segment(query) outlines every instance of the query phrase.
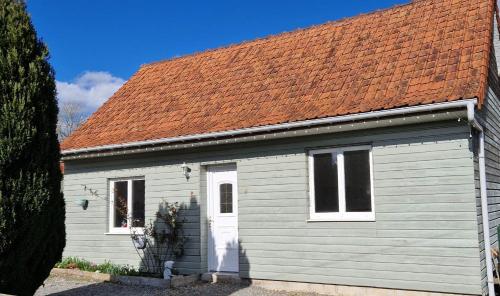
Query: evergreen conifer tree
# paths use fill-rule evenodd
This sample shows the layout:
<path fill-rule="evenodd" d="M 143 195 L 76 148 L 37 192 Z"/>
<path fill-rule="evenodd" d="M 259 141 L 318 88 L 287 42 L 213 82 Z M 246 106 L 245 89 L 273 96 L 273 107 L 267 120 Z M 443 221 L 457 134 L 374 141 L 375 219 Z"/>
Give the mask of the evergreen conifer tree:
<path fill-rule="evenodd" d="M 48 61 L 48 48 L 38 39 L 23 1 L 19 0 L 0 0 L 0 292 L 21 295 L 32 295 L 48 276 L 52 267 L 60 259 L 65 243 L 65 230 L 64 223 L 65 215 L 64 202 L 61 190 L 61 173 L 59 168 L 60 152 L 56 134 L 57 112 L 58 112 L 55 89 L 54 73 Z"/>

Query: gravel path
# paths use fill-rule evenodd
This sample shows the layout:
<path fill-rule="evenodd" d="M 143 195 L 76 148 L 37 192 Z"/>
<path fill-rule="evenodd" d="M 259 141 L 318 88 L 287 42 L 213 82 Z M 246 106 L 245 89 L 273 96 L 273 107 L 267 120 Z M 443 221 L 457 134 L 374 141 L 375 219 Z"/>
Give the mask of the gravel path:
<path fill-rule="evenodd" d="M 295 293 L 280 291 L 273 291 L 253 286 L 216 283 L 218 284 L 199 283 L 193 286 L 179 288 L 168 290 L 150 287 L 129 286 L 104 282 L 91 281 L 82 278 L 70 276 L 50 276 L 46 281 L 44 286 L 41 286 L 36 293 L 35 296 L 48 295 L 121 295 L 125 296 L 134 295 L 153 295 L 176 296 L 199 296 L 203 295 L 210 296 L 254 296 L 317 296 L 320 294 L 308 293 Z"/>

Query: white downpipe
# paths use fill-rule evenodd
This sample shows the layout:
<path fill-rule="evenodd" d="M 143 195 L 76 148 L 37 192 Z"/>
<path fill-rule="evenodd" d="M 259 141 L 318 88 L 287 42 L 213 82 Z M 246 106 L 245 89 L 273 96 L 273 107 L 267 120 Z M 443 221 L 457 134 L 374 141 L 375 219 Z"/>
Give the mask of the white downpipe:
<path fill-rule="evenodd" d="M 483 229 L 485 249 L 485 253 L 487 272 L 488 285 L 489 295 L 495 295 L 494 288 L 493 267 L 491 251 L 490 235 L 489 216 L 487 195 L 486 174 L 485 162 L 484 141 L 484 131 L 480 131 L 479 165 L 480 181 L 481 203 L 483 222 Z"/>
<path fill-rule="evenodd" d="M 479 145 L 478 162 L 479 168 L 480 190 L 481 205 L 484 242 L 485 250 L 485 255 L 487 274 L 488 292 L 490 296 L 495 295 L 494 286 L 493 269 L 493 265 L 491 253 L 490 231 L 489 220 L 489 216 L 487 194 L 486 171 L 485 160 L 484 131 L 481 125 L 477 121 L 474 114 L 475 108 L 474 104 L 470 104 L 467 106 L 468 116 L 468 120 L 473 128 L 477 129 L 479 133 Z"/>

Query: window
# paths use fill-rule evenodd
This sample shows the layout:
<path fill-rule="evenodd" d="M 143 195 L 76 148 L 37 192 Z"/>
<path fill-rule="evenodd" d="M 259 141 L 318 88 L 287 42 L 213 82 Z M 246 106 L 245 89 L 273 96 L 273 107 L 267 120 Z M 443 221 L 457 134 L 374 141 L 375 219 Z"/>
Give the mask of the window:
<path fill-rule="evenodd" d="M 145 179 L 132 179 L 114 180 L 110 181 L 110 232 L 115 233 L 129 233 L 128 225 L 139 228 L 144 227 L 145 219 Z"/>
<path fill-rule="evenodd" d="M 325 149 L 310 151 L 309 156 L 310 200 L 310 220 L 357 221 L 371 221 L 375 219 L 374 210 L 373 193 L 371 147 L 367 146 Z"/>
<path fill-rule="evenodd" d="M 225 184 L 220 184 L 220 213 L 231 213 L 233 212 L 232 191 L 232 184 L 230 183 L 223 183 Z"/>

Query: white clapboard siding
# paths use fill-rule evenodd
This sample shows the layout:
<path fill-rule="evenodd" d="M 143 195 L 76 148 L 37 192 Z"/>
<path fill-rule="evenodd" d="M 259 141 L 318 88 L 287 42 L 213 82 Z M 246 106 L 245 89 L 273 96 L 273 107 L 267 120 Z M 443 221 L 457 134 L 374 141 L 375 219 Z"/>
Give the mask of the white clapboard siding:
<path fill-rule="evenodd" d="M 184 257 L 179 259 L 176 266 L 182 273 L 203 272 L 207 270 L 206 185 L 206 165 L 216 163 L 236 163 L 238 172 L 239 208 L 240 276 L 260 279 L 297 281 L 349 285 L 477 294 L 481 293 L 480 257 L 476 208 L 473 156 L 469 146 L 469 129 L 465 122 L 449 122 L 437 123 L 277 140 L 254 143 L 225 145 L 189 150 L 114 157 L 98 160 L 67 160 L 64 189 L 67 206 L 67 246 L 64 256 L 81 256 L 94 261 L 110 260 L 117 263 L 138 264 L 138 259 L 127 235 L 106 235 L 108 225 L 107 201 L 91 198 L 88 210 L 81 210 L 74 201 L 89 196 L 83 190 L 82 184 L 96 190 L 107 200 L 108 179 L 131 176 L 143 176 L 146 181 L 146 215 L 151 219 L 161 199 L 183 202 L 189 210 L 185 212 L 187 221 L 185 229 L 189 238 Z M 376 222 L 308 222 L 309 203 L 307 150 L 319 147 L 367 143 L 373 146 Z M 192 170 L 190 180 L 185 180 L 180 166 L 185 161 Z"/>

